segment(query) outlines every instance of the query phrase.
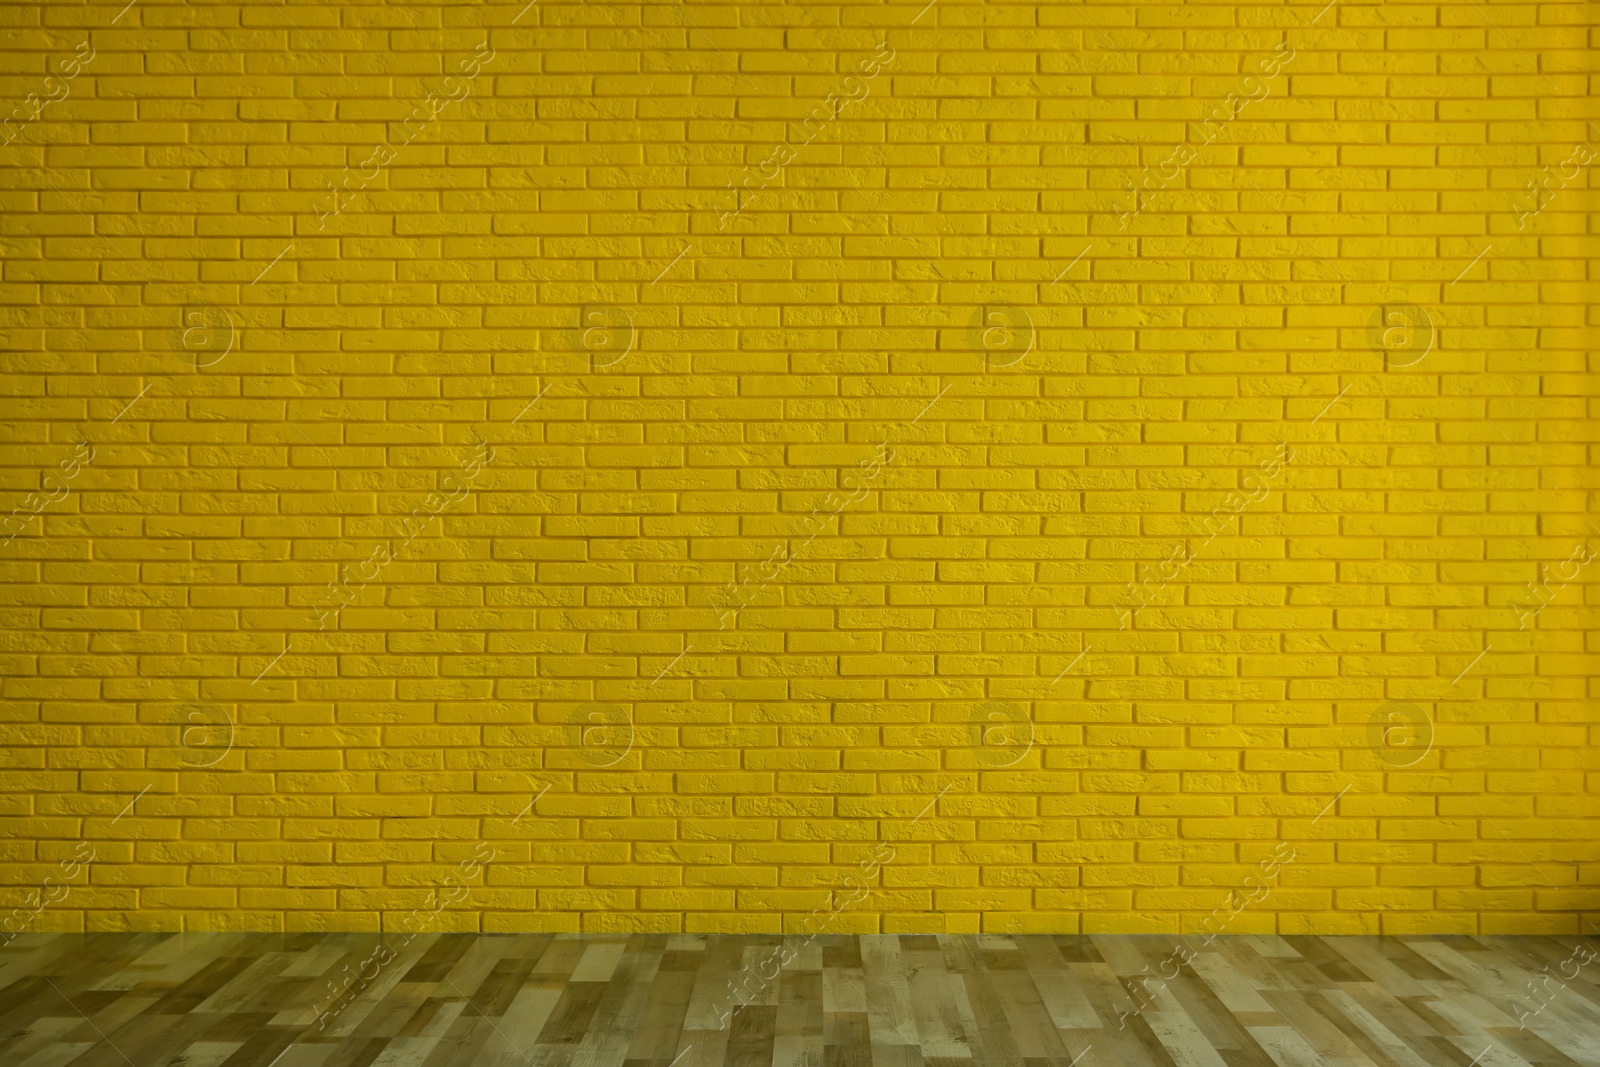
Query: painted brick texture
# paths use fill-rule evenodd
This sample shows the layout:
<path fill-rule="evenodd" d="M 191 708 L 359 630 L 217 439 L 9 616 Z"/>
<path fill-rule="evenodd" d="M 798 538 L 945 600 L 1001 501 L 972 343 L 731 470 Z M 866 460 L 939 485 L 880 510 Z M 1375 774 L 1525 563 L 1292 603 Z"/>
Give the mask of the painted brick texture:
<path fill-rule="evenodd" d="M 0 927 L 17 930 L 371 930 L 416 919 L 452 931 L 1577 932 L 1600 918 L 1594 653 L 1595 497 L 1593 8 L 1575 3 L 815 3 L 181 3 L 7 4 L 0 159 L 1 512 Z"/>

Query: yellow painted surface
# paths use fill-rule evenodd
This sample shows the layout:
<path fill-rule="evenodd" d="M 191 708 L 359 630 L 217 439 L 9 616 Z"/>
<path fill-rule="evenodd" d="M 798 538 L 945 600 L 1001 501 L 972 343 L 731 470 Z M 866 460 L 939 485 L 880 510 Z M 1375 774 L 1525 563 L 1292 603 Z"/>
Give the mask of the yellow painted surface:
<path fill-rule="evenodd" d="M 893 3 L 179 4 L 7 4 L 0 159 L 4 685 L 0 716 L 0 916 L 9 929 L 872 931 L 1574 932 L 1600 912 L 1594 662 L 1593 178 L 1592 8 L 1572 3 Z"/>

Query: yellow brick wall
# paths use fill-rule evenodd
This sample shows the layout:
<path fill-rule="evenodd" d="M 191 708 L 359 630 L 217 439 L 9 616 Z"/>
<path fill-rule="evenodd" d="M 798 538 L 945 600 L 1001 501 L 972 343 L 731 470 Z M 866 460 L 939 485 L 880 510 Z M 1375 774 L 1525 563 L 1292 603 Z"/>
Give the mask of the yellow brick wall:
<path fill-rule="evenodd" d="M 1593 283 L 1593 7 L 1576 3 L 894 2 L 178 3 L 5 5 L 3 208 L 3 663 L 0 910 L 6 930 L 269 929 L 1021 931 L 1572 932 L 1600 912 L 1594 664 Z"/>

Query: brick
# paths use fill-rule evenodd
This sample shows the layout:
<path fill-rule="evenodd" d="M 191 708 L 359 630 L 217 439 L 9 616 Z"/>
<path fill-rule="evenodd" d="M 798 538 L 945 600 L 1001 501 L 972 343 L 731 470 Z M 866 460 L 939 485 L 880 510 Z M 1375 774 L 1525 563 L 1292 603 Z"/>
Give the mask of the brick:
<path fill-rule="evenodd" d="M 882 848 L 873 895 L 833 921 L 839 932 L 1189 932 L 1281 843 L 1297 854 L 1231 933 L 1573 933 L 1598 875 L 1587 571 L 1557 575 L 1581 537 L 1592 430 L 1586 175 L 1560 176 L 1584 122 L 1528 65 L 1580 70 L 1589 33 L 1581 16 L 1543 4 L 1496 5 L 1507 38 L 1455 8 L 1334 8 L 1305 47 L 1226 123 L 1250 70 L 1304 19 L 1230 6 L 1099 9 L 1132 51 L 1084 64 L 1082 19 L 1049 6 L 968 24 L 936 8 L 869 87 L 787 164 L 762 161 L 813 132 L 840 75 L 881 39 L 876 8 L 778 27 L 740 9 L 705 9 L 745 76 L 673 67 L 684 29 L 549 25 L 513 38 L 420 135 L 399 121 L 481 37 L 427 12 L 403 26 L 361 0 L 340 8 L 289 5 L 333 65 L 388 89 L 358 100 L 330 69 L 284 73 L 293 35 L 276 12 L 192 16 L 181 29 L 142 4 L 109 28 L 88 82 L 13 142 L 0 313 L 7 410 L 0 508 L 22 532 L 1 548 L 0 865 L 13 885 L 34 884 L 81 843 L 96 850 L 88 883 L 40 918 L 41 929 L 378 930 L 480 847 L 496 854 L 440 928 L 498 931 L 799 931 L 816 903 Z M 1425 708 L 1433 744 L 1414 767 L 1385 762 L 1371 719 L 1396 703 Z M 67 9 L 16 20 L 18 55 L 51 55 Z M 35 510 L 43 480 L 87 437 L 97 453 Z M 1404 307 L 1426 354 L 1385 348 L 1386 315 Z M 42 195 L 19 169 L 52 166 L 76 179 Z M 1267 477 L 1279 441 L 1295 454 Z"/>

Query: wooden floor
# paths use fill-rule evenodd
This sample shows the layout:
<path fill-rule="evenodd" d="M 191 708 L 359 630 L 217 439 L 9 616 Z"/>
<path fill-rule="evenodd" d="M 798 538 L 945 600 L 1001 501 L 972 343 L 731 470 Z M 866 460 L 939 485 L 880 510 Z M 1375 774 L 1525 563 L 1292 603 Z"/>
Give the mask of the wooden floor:
<path fill-rule="evenodd" d="M 1219 937 L 1180 968 L 1171 936 L 825 936 L 812 940 L 758 936 L 419 935 L 407 944 L 366 935 L 27 935 L 0 952 L 0 1066 L 235 1067 L 526 1065 L 533 1067 L 695 1067 L 702 1065 L 809 1067 L 1068 1067 L 1267 1067 L 1600 1065 L 1600 958 L 1600 940 L 1569 938 L 1333 938 Z M 1165 987 L 1136 994 L 1133 978 L 1176 974 Z M 329 984 L 365 974 L 338 1008 Z M 1538 997 L 1527 986 L 1536 976 L 1549 979 Z"/>

